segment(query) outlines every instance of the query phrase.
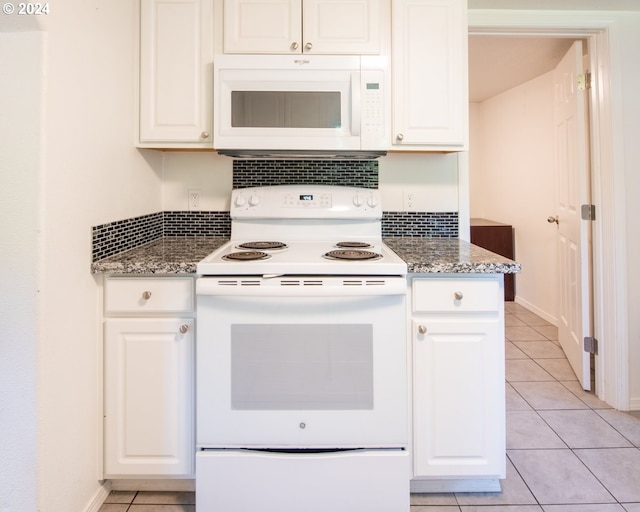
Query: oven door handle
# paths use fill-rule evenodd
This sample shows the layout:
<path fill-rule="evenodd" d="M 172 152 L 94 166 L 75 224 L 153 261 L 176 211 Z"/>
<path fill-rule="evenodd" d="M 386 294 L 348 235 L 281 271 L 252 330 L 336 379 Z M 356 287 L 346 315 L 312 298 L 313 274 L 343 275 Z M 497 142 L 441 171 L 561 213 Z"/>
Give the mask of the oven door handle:
<path fill-rule="evenodd" d="M 196 288 L 197 296 L 234 296 L 257 297 L 336 297 L 406 295 L 407 284 L 405 278 L 374 278 L 346 278 L 327 282 L 323 279 L 303 278 L 282 279 L 276 280 L 272 279 L 250 278 L 204 278 L 197 279 Z"/>

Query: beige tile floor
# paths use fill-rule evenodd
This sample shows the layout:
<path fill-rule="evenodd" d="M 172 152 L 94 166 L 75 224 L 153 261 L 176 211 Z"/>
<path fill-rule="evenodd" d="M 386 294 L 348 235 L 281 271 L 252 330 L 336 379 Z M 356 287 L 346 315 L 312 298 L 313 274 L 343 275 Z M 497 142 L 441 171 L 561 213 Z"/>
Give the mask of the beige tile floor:
<path fill-rule="evenodd" d="M 558 344 L 556 328 L 521 306 L 510 302 L 505 306 L 507 419 L 507 478 L 502 483 L 502 493 L 483 493 L 429 494 L 411 495 L 411 512 L 640 512 L 640 413 L 627 414 L 612 409 L 593 395 L 583 391 Z M 115 491 L 109 495 L 99 512 L 195 512 L 195 495 L 188 492 L 135 492 Z"/>

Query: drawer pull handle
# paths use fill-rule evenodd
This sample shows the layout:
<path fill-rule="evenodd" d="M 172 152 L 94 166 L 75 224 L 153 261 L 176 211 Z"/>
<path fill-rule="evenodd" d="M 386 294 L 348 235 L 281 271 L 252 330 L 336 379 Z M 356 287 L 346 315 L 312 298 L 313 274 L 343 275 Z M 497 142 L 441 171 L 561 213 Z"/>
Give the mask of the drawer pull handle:
<path fill-rule="evenodd" d="M 148 300 L 150 299 L 152 294 L 151 293 L 150 291 L 145 291 L 142 293 L 142 297 L 144 300 Z"/>
<path fill-rule="evenodd" d="M 419 325 L 418 328 L 418 332 L 421 334 L 426 334 L 427 332 L 427 327 L 424 325 Z"/>
<path fill-rule="evenodd" d="M 184 324 L 179 327 L 179 329 L 180 333 L 184 334 L 188 332 L 189 330 L 189 326 L 186 324 Z"/>
<path fill-rule="evenodd" d="M 463 299 L 463 293 L 459 291 L 458 291 L 454 293 L 454 296 L 455 300 L 459 301 Z"/>

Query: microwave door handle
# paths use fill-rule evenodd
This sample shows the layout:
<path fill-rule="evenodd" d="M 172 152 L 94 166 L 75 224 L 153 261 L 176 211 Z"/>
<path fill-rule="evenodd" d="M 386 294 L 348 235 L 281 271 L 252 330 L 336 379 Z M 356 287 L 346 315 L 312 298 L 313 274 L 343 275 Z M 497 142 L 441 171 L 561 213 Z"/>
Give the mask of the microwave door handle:
<path fill-rule="evenodd" d="M 351 134 L 359 137 L 361 129 L 361 72 L 352 72 L 351 75 Z"/>

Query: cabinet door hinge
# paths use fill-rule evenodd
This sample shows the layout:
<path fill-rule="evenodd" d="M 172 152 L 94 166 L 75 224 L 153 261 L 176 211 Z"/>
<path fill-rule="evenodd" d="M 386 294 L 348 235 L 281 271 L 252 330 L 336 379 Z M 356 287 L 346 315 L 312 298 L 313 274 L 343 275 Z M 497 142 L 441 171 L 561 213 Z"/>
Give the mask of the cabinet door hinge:
<path fill-rule="evenodd" d="M 592 354 L 597 355 L 598 353 L 598 341 L 596 338 L 592 337 L 584 337 L 584 351 L 589 353 Z"/>
<path fill-rule="evenodd" d="M 596 219 L 595 212 L 595 205 L 589 204 L 585 204 L 581 205 L 581 216 L 582 220 L 589 220 L 593 221 Z"/>
<path fill-rule="evenodd" d="M 591 88 L 591 73 L 587 72 L 587 73 L 577 75 L 577 84 L 578 90 L 586 90 Z"/>

